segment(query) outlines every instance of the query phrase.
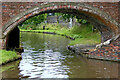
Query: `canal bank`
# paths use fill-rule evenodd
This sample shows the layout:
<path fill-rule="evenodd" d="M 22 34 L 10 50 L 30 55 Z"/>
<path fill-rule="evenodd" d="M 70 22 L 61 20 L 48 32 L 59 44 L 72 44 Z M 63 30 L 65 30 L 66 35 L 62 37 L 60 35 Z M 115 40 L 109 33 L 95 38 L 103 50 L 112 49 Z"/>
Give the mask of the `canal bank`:
<path fill-rule="evenodd" d="M 107 61 L 120 62 L 120 55 L 119 50 L 120 48 L 119 47 L 120 35 L 116 35 L 118 36 L 111 38 L 113 39 L 108 40 L 103 43 L 96 45 L 82 45 L 78 44 L 73 46 L 68 46 L 68 49 L 74 52 L 75 53 L 79 54 L 86 57 L 90 59 L 94 59 Z M 116 42 L 113 42 L 114 41 Z"/>
<path fill-rule="evenodd" d="M 87 31 L 89 32 L 83 31 L 83 33 L 72 33 L 71 30 L 67 29 L 63 29 L 65 28 L 58 30 L 26 30 L 20 29 L 21 32 L 27 32 L 40 33 L 53 34 L 62 35 L 60 36 L 65 36 L 65 37 L 70 39 L 74 41 L 72 41 L 68 44 L 71 45 L 82 44 L 87 45 L 85 44 L 90 45 L 99 44 L 100 42 L 100 34 L 97 32 L 91 32 Z"/>

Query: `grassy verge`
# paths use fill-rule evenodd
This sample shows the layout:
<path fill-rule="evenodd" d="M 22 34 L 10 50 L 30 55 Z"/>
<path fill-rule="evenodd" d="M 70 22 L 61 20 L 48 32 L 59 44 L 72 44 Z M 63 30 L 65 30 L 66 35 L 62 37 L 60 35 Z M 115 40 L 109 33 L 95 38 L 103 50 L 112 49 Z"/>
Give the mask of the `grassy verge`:
<path fill-rule="evenodd" d="M 0 50 L 0 59 L 1 57 L 0 66 L 2 64 L 6 64 L 7 62 L 14 61 L 16 59 L 20 58 L 22 56 L 18 55 L 17 54 L 17 53 L 13 51 Z"/>
<path fill-rule="evenodd" d="M 99 36 L 97 36 L 96 37 L 97 34 L 98 33 L 94 34 L 91 36 L 96 36 L 95 38 L 78 38 L 73 41 L 70 42 L 69 45 L 82 44 L 86 44 L 90 45 L 99 44 L 100 42 Z"/>
<path fill-rule="evenodd" d="M 65 36 L 66 36 L 76 39 L 72 41 L 71 42 L 69 45 L 82 44 L 96 44 L 100 43 L 100 35 L 98 31 L 92 31 L 92 28 L 93 26 L 89 24 L 90 25 L 86 25 L 76 26 L 77 25 L 74 26 L 70 29 L 66 27 L 64 27 L 58 24 L 54 25 L 56 24 L 47 24 L 49 25 L 45 25 L 46 26 L 46 30 L 42 30 L 42 26 L 44 25 L 41 26 L 33 26 L 38 28 L 36 29 L 38 30 L 27 29 L 27 30 L 22 28 L 21 30 L 20 28 L 20 31 L 29 32 L 40 32 L 38 33 L 47 32 L 53 32 L 60 35 Z"/>

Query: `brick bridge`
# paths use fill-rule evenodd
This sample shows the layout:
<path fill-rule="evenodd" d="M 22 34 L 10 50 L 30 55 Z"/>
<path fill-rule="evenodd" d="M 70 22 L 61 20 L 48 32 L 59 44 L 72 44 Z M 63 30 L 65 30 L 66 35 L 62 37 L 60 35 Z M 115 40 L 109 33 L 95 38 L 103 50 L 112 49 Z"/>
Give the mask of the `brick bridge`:
<path fill-rule="evenodd" d="M 120 26 L 118 23 L 120 22 L 118 18 L 119 14 L 119 2 L 63 2 L 65 3 L 61 2 L 2 2 L 2 27 L 0 27 L 0 49 L 8 49 L 12 48 L 19 47 L 19 30 L 17 26 L 26 20 L 32 17 L 40 14 L 52 12 L 69 13 L 73 14 L 87 20 L 92 24 L 100 31 L 101 35 L 101 43 L 96 50 L 90 52 L 90 53 L 89 57 L 103 59 L 104 56 L 106 60 L 107 59 L 116 60 L 120 59 L 118 54 L 120 54 L 120 39 L 119 35 L 120 31 Z"/>

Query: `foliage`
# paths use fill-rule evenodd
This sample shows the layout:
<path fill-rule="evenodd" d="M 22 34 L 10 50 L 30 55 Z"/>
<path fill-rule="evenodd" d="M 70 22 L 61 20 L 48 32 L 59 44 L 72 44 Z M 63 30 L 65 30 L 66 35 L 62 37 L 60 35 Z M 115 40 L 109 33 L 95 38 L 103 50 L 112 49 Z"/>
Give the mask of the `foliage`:
<path fill-rule="evenodd" d="M 73 20 L 73 18 L 77 19 L 77 22 L 83 24 L 87 24 L 87 20 L 85 20 L 78 17 L 80 16 L 76 16 L 72 14 L 59 13 L 55 13 L 56 16 L 61 16 L 63 20 L 69 22 L 71 17 Z"/>
<path fill-rule="evenodd" d="M 77 22 L 83 24 L 87 24 L 87 20 L 77 18 Z"/>
<path fill-rule="evenodd" d="M 69 22 L 71 17 L 73 20 L 73 18 L 77 19 L 77 22 L 82 24 L 86 24 L 87 22 L 88 21 L 80 18 L 78 17 L 80 16 L 76 16 L 72 14 L 59 13 L 55 13 L 56 16 L 62 16 L 62 19 Z"/>
<path fill-rule="evenodd" d="M 47 20 L 47 16 L 49 16 L 49 15 L 47 12 L 46 14 L 42 14 L 37 16 L 35 16 L 27 20 L 18 26 L 22 29 L 26 29 L 27 30 L 32 29 L 33 30 L 42 29 L 43 26 L 46 26 L 45 20 Z M 72 14 L 58 13 L 54 13 L 55 16 L 59 16 L 61 20 L 62 18 L 65 22 L 69 22 L 71 18 L 73 21 L 73 18 L 77 19 L 77 22 L 81 24 L 87 24 L 88 23 L 87 20 L 80 19 L 79 17 Z M 46 29 L 49 29 L 49 27 L 46 27 Z M 58 21 L 58 23 L 59 23 L 59 22 Z M 38 27 L 38 25 L 39 25 L 39 26 Z"/>
<path fill-rule="evenodd" d="M 84 34 L 85 34 L 89 32 L 92 32 L 92 27 L 94 27 L 90 24 L 87 24 L 79 26 L 75 25 L 75 26 L 71 28 L 71 33 L 76 34 L 81 34 L 79 33 Z"/>
<path fill-rule="evenodd" d="M 70 18 L 74 18 L 76 16 L 72 14 L 59 13 L 55 13 L 56 16 L 61 16 L 61 18 L 65 21 L 69 22 L 70 20 Z"/>
<path fill-rule="evenodd" d="M 87 23 L 87 20 L 82 20 L 82 23 L 85 24 Z"/>
<path fill-rule="evenodd" d="M 30 24 L 35 25 L 41 24 L 40 23 L 45 21 L 47 18 L 47 14 L 40 14 L 42 15 L 35 16 L 29 19 L 22 23 L 22 25 Z"/>
<path fill-rule="evenodd" d="M 36 25 L 32 24 L 25 24 L 27 25 L 24 24 L 23 26 L 19 26 L 20 29 L 32 30 L 36 30 L 37 29 Z"/>
<path fill-rule="evenodd" d="M 0 50 L 0 56 L 1 60 L 0 64 L 5 63 L 12 60 L 17 59 L 19 56 L 20 58 L 20 55 L 16 55 L 18 54 L 14 51 L 12 51 Z"/>
<path fill-rule="evenodd" d="M 45 26 L 45 30 L 54 30 L 61 29 L 63 26 L 57 23 L 53 24 L 46 23 L 42 23 L 37 25 L 32 25 L 28 24 L 18 28 L 21 28 L 19 29 L 32 30 L 43 30 L 43 26 Z M 68 26 L 64 26 L 64 28 L 66 27 Z"/>

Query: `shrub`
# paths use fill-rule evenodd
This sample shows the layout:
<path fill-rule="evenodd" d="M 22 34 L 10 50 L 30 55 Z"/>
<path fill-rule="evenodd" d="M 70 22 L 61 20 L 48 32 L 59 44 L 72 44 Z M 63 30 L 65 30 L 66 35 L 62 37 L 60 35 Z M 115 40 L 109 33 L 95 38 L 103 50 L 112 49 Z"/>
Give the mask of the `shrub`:
<path fill-rule="evenodd" d="M 70 33 L 77 34 L 81 33 L 81 27 L 80 26 L 76 26 L 76 25 L 72 27 L 70 31 L 72 32 Z"/>
<path fill-rule="evenodd" d="M 92 32 L 92 26 L 93 25 L 87 24 L 79 26 L 76 25 L 71 28 L 71 33 L 76 34 L 81 34 L 79 33 L 84 34 L 91 32 Z"/>

